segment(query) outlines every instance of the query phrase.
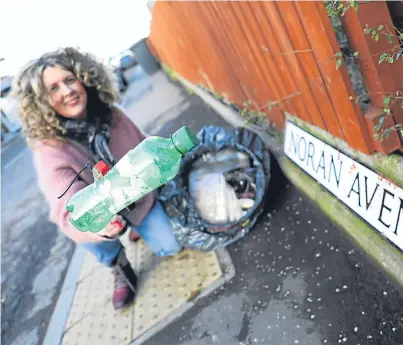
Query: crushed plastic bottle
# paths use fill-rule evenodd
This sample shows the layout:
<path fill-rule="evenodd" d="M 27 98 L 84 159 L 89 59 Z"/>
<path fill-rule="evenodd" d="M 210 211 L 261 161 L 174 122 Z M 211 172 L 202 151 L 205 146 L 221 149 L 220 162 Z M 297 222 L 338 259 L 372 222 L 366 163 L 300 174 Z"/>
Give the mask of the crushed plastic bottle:
<path fill-rule="evenodd" d="M 124 156 L 100 179 L 74 194 L 67 202 L 66 208 L 70 213 L 69 219 L 72 225 L 81 231 L 99 232 L 107 225 L 118 212 L 166 183 L 177 175 L 180 169 L 181 158 L 198 144 L 196 136 L 186 125 L 174 133 L 169 139 L 153 136 L 147 138 Z"/>

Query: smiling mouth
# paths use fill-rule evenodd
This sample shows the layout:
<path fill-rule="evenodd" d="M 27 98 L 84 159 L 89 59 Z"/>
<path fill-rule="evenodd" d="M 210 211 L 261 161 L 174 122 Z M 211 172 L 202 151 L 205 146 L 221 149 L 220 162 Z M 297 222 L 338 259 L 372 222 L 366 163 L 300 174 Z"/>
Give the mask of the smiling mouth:
<path fill-rule="evenodd" d="M 79 101 L 79 97 L 77 97 L 67 102 L 65 102 L 65 105 L 69 106 L 73 106 L 77 105 Z"/>

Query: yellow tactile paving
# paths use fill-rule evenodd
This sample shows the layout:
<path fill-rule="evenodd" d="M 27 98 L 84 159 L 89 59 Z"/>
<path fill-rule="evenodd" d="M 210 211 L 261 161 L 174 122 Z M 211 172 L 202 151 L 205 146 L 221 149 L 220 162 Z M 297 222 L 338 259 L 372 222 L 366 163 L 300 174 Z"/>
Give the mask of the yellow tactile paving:
<path fill-rule="evenodd" d="M 64 335 L 62 345 L 120 345 L 127 344 L 131 341 L 132 328 L 131 330 L 132 308 L 128 308 L 120 311 L 115 311 L 109 301 L 108 301 L 102 305 L 97 306 L 91 313 L 82 319 L 75 325 L 68 330 Z"/>
<path fill-rule="evenodd" d="M 220 266 L 215 253 L 203 253 L 195 251 L 186 250 L 171 258 L 157 258 L 142 240 L 134 244 L 129 242 L 124 236 L 121 240 L 125 247 L 127 256 L 139 276 L 138 296 L 135 305 L 120 311 L 114 311 L 111 302 L 113 279 L 110 269 L 99 264 L 88 253 L 85 259 L 81 270 L 80 277 L 75 296 L 66 325 L 62 345 L 125 345 L 152 328 L 174 311 L 188 302 L 222 276 Z"/>
<path fill-rule="evenodd" d="M 66 324 L 66 328 L 69 328 L 81 320 L 85 316 L 100 305 L 107 303 L 110 298 L 110 292 L 113 288 L 113 279 L 109 268 L 101 267 L 96 269 L 96 271 L 88 275 L 82 280 L 78 284 L 75 295 L 73 304 Z M 105 293 L 109 290 L 109 294 Z"/>
<path fill-rule="evenodd" d="M 70 312 L 66 325 L 66 330 L 82 319 L 86 315 L 99 306 L 103 305 L 109 301 L 110 305 L 111 293 L 113 286 L 113 277 L 110 268 L 104 266 L 97 262 L 94 256 L 88 253 L 85 258 L 80 272 L 80 276 L 74 299 L 73 306 Z M 125 247 L 126 253 L 129 260 L 132 264 L 134 263 L 135 253 L 135 245 L 122 238 L 122 243 Z"/>
<path fill-rule="evenodd" d="M 136 304 L 134 308 L 133 321 L 133 340 L 157 324 L 175 310 L 197 296 L 200 292 L 217 280 L 222 274 L 218 261 L 214 253 L 203 253 L 187 250 L 178 255 L 163 261 L 156 267 L 147 272 L 143 272 L 143 278 L 142 283 L 139 287 L 139 293 Z M 138 251 L 142 253 L 142 248 Z"/>

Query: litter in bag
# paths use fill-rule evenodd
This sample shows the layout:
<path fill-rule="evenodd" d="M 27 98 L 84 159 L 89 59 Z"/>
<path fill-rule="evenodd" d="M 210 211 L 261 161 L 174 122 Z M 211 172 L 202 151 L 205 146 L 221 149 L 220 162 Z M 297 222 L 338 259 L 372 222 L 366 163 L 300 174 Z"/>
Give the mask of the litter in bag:
<path fill-rule="evenodd" d="M 161 189 L 159 199 L 171 221 L 174 233 L 181 246 L 202 251 L 211 251 L 228 245 L 245 236 L 251 229 L 263 211 L 264 205 L 264 199 L 270 177 L 270 153 L 259 136 L 254 132 L 245 128 L 226 128 L 214 126 L 205 126 L 198 134 L 199 145 L 182 159 L 180 173 Z M 210 197 L 208 191 L 211 186 L 215 186 L 214 193 L 221 193 L 224 197 L 219 201 L 215 200 L 215 205 L 225 202 L 232 202 L 231 214 L 226 207 L 214 211 L 206 202 Z"/>
<path fill-rule="evenodd" d="M 198 212 L 203 219 L 212 224 L 225 224 L 225 223 L 237 221 L 242 218 L 243 214 L 242 208 L 238 201 L 237 195 L 232 187 L 226 181 L 224 174 L 220 173 L 210 173 L 197 170 L 190 173 L 189 186 L 190 197 L 194 200 L 195 206 Z"/>

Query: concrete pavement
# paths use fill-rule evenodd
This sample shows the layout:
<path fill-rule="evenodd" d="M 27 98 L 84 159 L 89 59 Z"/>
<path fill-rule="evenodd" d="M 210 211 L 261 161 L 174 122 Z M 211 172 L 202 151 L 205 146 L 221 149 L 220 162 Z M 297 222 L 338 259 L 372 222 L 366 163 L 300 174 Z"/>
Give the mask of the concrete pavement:
<path fill-rule="evenodd" d="M 74 247 L 72 243 L 59 233 L 56 227 L 47 220 L 48 207 L 38 187 L 35 173 L 33 169 L 31 151 L 27 149 L 23 138 L 9 144 L 8 148 L 2 154 L 2 198 L 1 209 L 2 257 L 1 264 L 2 274 L 1 278 L 2 318 L 2 344 L 33 345 L 39 344 L 46 331 L 46 327 L 49 320 Z"/>

